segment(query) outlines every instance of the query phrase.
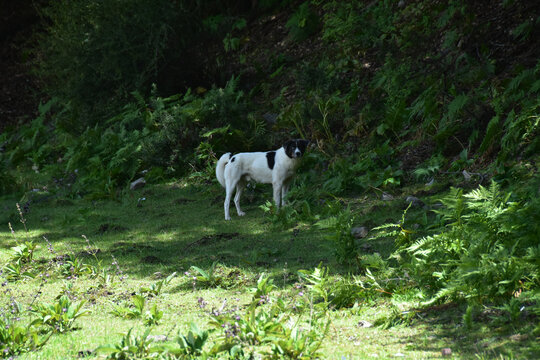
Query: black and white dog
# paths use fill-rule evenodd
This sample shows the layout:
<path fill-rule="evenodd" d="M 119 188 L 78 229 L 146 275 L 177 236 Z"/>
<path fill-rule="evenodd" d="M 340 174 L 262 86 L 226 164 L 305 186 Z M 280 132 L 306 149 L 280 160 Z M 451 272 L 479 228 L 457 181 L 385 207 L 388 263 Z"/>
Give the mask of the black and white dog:
<path fill-rule="evenodd" d="M 226 195 L 224 204 L 225 220 L 231 220 L 229 209 L 230 202 L 233 192 L 236 190 L 234 201 L 239 216 L 246 215 L 241 209 L 239 204 L 241 195 L 248 181 L 253 180 L 260 183 L 271 183 L 273 186 L 273 197 L 277 208 L 284 205 L 284 199 L 288 191 L 296 168 L 299 162 L 299 158 L 305 153 L 309 140 L 296 139 L 287 141 L 282 147 L 275 151 L 261 152 L 251 152 L 235 154 L 227 153 L 221 156 L 216 167 L 216 176 L 219 182 L 226 190 Z"/>

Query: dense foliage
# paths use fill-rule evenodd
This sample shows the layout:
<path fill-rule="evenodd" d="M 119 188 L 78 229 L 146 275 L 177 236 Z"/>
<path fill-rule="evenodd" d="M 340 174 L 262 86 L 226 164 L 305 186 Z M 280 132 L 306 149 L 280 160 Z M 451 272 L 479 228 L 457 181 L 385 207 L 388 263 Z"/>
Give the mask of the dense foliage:
<path fill-rule="evenodd" d="M 51 2 L 41 10 L 46 24 L 33 51 L 37 58 L 36 73 L 43 79 L 48 100 L 39 106 L 39 115 L 29 123 L 0 135 L 0 193 L 17 193 L 25 200 L 32 189 L 22 175 L 31 171 L 49 179 L 49 190 L 70 197 L 117 198 L 132 180 L 143 175 L 153 183 L 185 176 L 208 182 L 212 181 L 216 156 L 226 151 L 261 150 L 277 146 L 288 137 L 310 138 L 313 145 L 302 166 L 289 206 L 278 213 L 269 202 L 261 207 L 274 225 L 289 228 L 301 221 L 328 232 L 337 262 L 347 271 L 370 279 L 333 287 L 320 285 L 326 275 L 321 267 L 307 278 L 319 287 L 321 307 L 308 318 L 318 324 L 309 334 L 280 324 L 279 319 L 290 321 L 297 315 L 279 301 L 264 309 L 253 303 L 242 316 L 234 313 L 212 315 L 211 326 L 236 332 L 233 338 L 225 331 L 211 353 L 241 354 L 243 346 L 266 344 L 272 356 L 315 356 L 328 327 L 325 317 L 329 307 L 347 305 L 363 291 L 375 288 L 386 294 L 414 292 L 413 297 L 425 305 L 448 301 L 469 304 L 467 325 L 477 305 L 503 306 L 515 320 L 526 306 L 535 317 L 539 315 L 540 262 L 539 176 L 537 166 L 540 143 L 540 11 L 533 1 L 493 1 L 485 12 L 480 4 L 459 0 L 435 1 L 255 1 L 251 2 L 185 1 L 65 0 Z M 401 221 L 377 225 L 365 242 L 384 238 L 393 240 L 392 256 L 385 260 L 378 254 L 363 254 L 350 231 L 360 216 L 340 201 L 340 196 L 388 196 L 387 192 L 399 193 L 403 185 L 424 188 L 426 193 L 445 192 L 428 206 L 406 210 Z M 147 336 L 126 335 L 122 343 L 102 348 L 111 358 L 131 355 L 124 347 L 136 346 L 133 351 L 186 355 L 201 354 L 208 334 L 194 326 L 187 336 L 179 334 L 177 349 L 166 349 L 145 343 Z M 58 309 L 64 299 L 56 305 L 43 305 L 33 313 L 44 318 L 31 324 L 47 325 L 61 332 L 71 330 L 82 304 L 63 318 Z M 1 333 L 13 343 L 11 354 L 42 346 L 35 333 L 22 327 Z M 4 270 L 13 281 L 32 275 L 23 261 L 12 261 Z M 283 37 L 269 45 L 257 38 L 271 23 Z M 134 307 L 119 308 L 117 312 L 142 317 L 145 300 L 141 296 Z M 152 324 L 161 318 L 156 307 L 146 320 Z M 241 317 L 233 330 L 232 315 Z M 443 185 L 433 191 L 434 178 Z M 393 279 L 407 279 L 397 286 Z"/>

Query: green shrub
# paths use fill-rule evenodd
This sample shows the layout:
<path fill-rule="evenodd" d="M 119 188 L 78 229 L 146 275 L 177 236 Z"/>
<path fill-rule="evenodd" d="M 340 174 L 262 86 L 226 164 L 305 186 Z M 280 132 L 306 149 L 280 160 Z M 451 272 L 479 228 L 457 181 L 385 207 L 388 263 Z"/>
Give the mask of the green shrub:
<path fill-rule="evenodd" d="M 113 309 L 110 313 L 114 315 L 123 318 L 130 319 L 138 318 L 142 317 L 144 309 L 146 304 L 146 300 L 144 296 L 136 294 L 132 296 L 132 300 L 133 306 L 118 305 L 114 305 Z"/>
<path fill-rule="evenodd" d="M 53 304 L 37 304 L 36 309 L 32 310 L 32 313 L 38 317 L 31 323 L 34 325 L 45 325 L 51 328 L 52 331 L 62 333 L 73 330 L 75 320 L 80 317 L 86 315 L 91 311 L 87 310 L 82 310 L 83 305 L 86 304 L 84 300 L 75 305 L 67 296 L 62 296 Z"/>
<path fill-rule="evenodd" d="M 289 33 L 292 39 L 297 42 L 300 42 L 306 39 L 318 31 L 320 26 L 320 22 L 318 14 L 312 9 L 310 5 L 310 1 L 306 1 L 300 5 L 296 11 L 290 18 L 286 24 L 286 26 L 289 30 Z"/>
<path fill-rule="evenodd" d="M 163 346 L 153 344 L 153 339 L 149 336 L 151 328 L 147 329 L 142 335 L 132 335 L 133 327 L 126 333 L 125 333 L 119 343 L 113 344 L 102 345 L 97 348 L 96 351 L 107 355 L 107 359 L 133 359 L 137 358 L 142 359 L 156 357 L 163 352 Z"/>
<path fill-rule="evenodd" d="M 358 251 L 356 247 L 355 239 L 351 232 L 352 226 L 354 222 L 354 216 L 349 208 L 343 209 L 343 205 L 337 201 L 334 203 L 330 203 L 329 206 L 337 209 L 331 212 L 337 212 L 337 215 L 332 216 L 318 223 L 319 227 L 328 229 L 330 233 L 327 235 L 327 239 L 333 242 L 335 256 L 338 263 L 348 267 L 353 266 L 358 260 Z"/>
<path fill-rule="evenodd" d="M 4 317 L 0 315 L 0 358 L 11 358 L 20 354 L 23 353 L 39 349 L 44 346 L 51 334 L 51 333 L 41 338 L 38 331 L 31 326 L 33 325 L 25 326 L 21 326 L 18 322 L 4 319 Z"/>
<path fill-rule="evenodd" d="M 179 347 L 173 346 L 166 346 L 166 352 L 172 354 L 178 357 L 183 355 L 193 357 L 197 356 L 201 356 L 205 353 L 203 349 L 208 339 L 209 335 L 209 330 L 200 330 L 195 323 L 191 323 L 189 332 L 185 336 L 179 333 L 175 340 Z"/>

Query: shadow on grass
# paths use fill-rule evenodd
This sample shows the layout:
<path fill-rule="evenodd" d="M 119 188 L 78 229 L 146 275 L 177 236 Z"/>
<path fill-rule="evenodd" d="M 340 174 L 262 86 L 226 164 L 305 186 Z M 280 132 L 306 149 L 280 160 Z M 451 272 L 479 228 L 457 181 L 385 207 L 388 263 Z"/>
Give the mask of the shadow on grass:
<path fill-rule="evenodd" d="M 232 221 L 223 220 L 222 189 L 215 187 L 185 187 L 172 185 L 159 185 L 144 189 L 139 193 L 130 193 L 120 201 L 103 201 L 73 200 L 68 203 L 55 201 L 42 202 L 30 207 L 30 211 L 24 215 L 29 232 L 25 234 L 21 222 L 12 223 L 19 240 L 29 237 L 42 246 L 38 256 L 49 256 L 43 235 L 47 237 L 57 253 L 82 254 L 89 244 L 81 236 L 87 236 L 92 246 L 100 250 L 95 256 L 104 264 L 111 263 L 113 254 L 124 272 L 135 277 L 145 277 L 157 271 L 184 272 L 194 265 L 205 269 L 215 262 L 231 267 L 239 267 L 254 273 L 280 274 L 286 271 L 294 273 L 299 269 L 312 268 L 322 262 L 337 270 L 338 266 L 334 264 L 331 245 L 322 233 L 312 226 L 298 225 L 295 230 L 278 228 L 270 223 L 259 206 L 265 200 L 255 197 L 243 199 L 243 207 L 247 215 L 243 217 L 234 216 Z M 5 238 L 14 245 L 6 223 L 5 230 L 0 231 L 0 237 Z"/>
<path fill-rule="evenodd" d="M 476 319 L 471 329 L 463 325 L 462 318 L 467 307 L 452 304 L 446 304 L 439 306 L 435 306 L 422 312 L 420 316 L 413 322 L 411 326 L 423 328 L 425 330 L 401 340 L 400 343 L 405 344 L 409 350 L 440 353 L 442 358 L 451 355 L 466 359 L 540 359 L 540 346 L 535 336 L 521 334 L 531 334 L 534 327 L 534 319 L 524 319 L 518 324 L 503 323 L 499 317 L 497 322 L 492 319 Z M 447 353 L 443 356 L 443 349 Z"/>

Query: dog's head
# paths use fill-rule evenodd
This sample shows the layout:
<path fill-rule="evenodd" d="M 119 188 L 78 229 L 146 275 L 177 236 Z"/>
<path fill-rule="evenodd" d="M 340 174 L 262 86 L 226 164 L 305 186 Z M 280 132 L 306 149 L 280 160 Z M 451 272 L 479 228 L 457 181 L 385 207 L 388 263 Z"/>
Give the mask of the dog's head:
<path fill-rule="evenodd" d="M 309 143 L 309 141 L 304 139 L 294 139 L 286 142 L 283 146 L 285 150 L 286 155 L 291 158 L 298 158 L 302 157 L 306 150 L 307 146 Z"/>

